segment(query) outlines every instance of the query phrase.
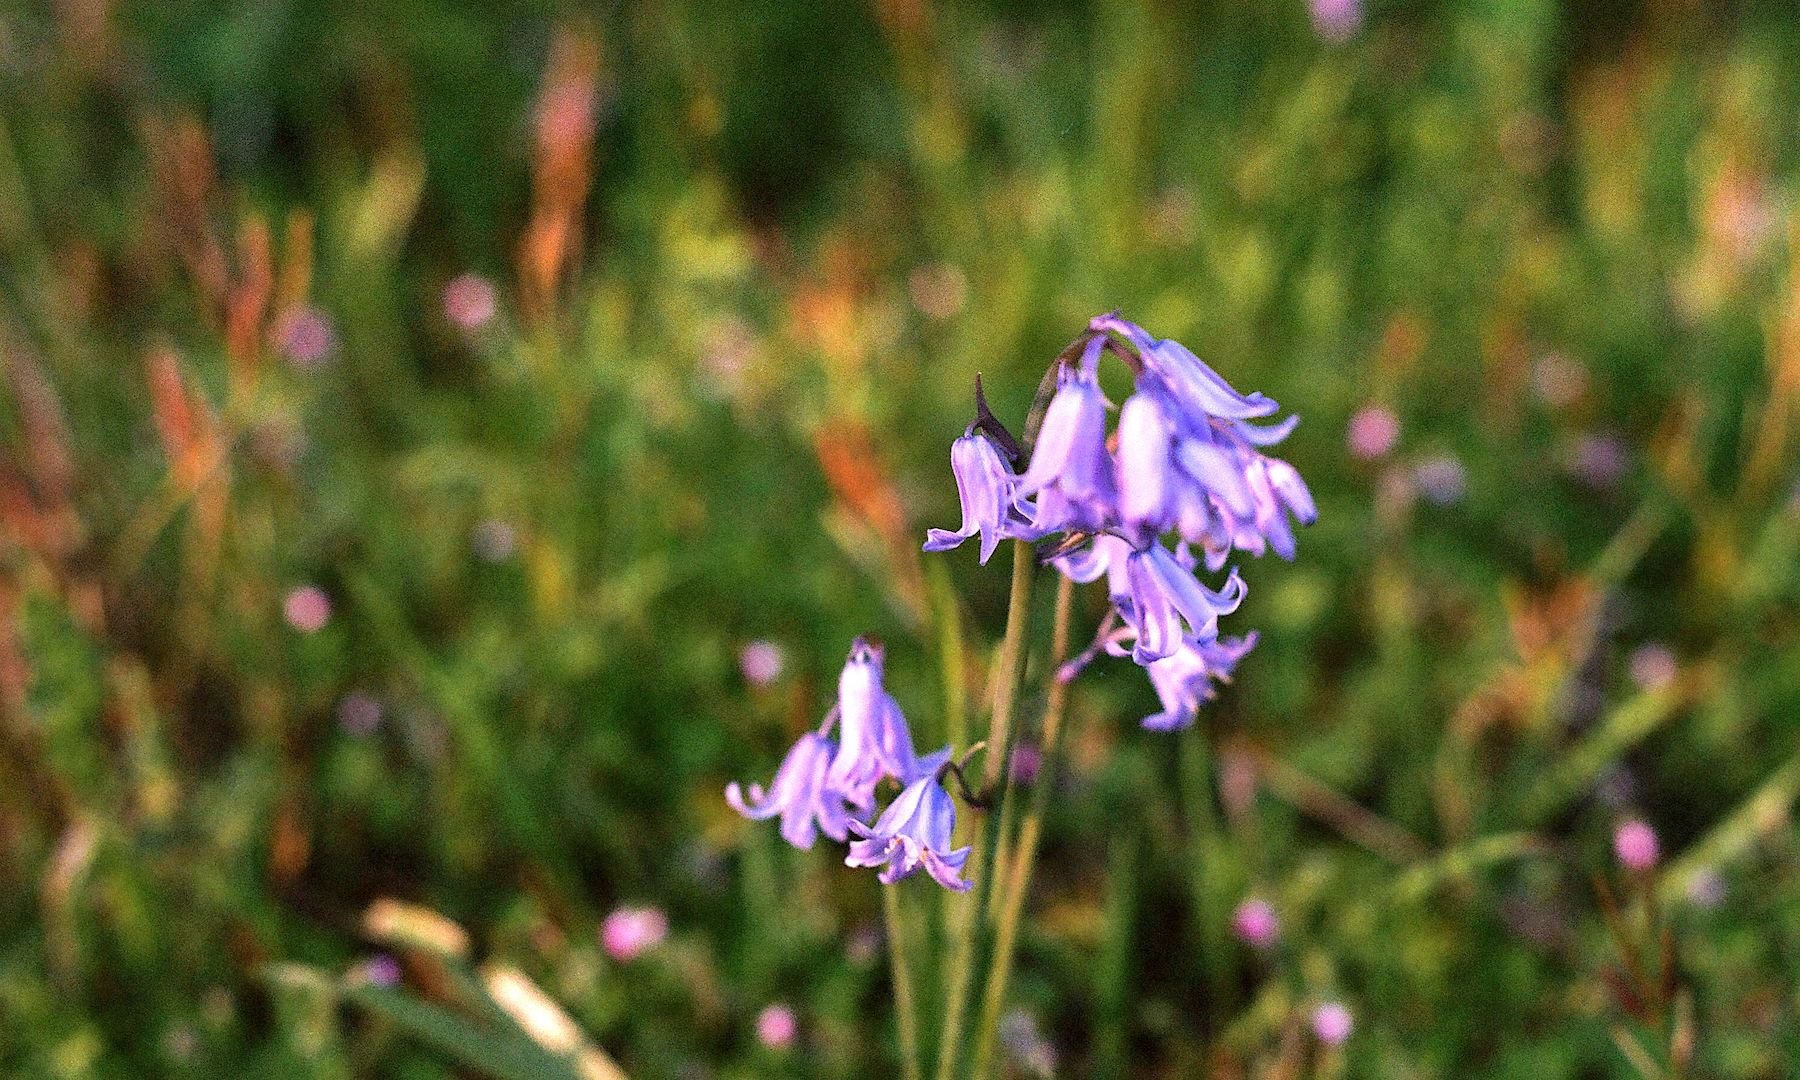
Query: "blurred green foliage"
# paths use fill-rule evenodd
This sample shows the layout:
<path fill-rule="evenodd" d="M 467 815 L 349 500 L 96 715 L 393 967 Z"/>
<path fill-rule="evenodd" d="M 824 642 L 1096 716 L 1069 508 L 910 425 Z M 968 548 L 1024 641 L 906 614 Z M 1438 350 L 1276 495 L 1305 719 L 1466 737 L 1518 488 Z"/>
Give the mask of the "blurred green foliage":
<path fill-rule="evenodd" d="M 1152 697 L 1137 669 L 1105 662 L 1080 683 L 1014 992 L 1073 1076 L 1636 1076 L 1620 1037 L 1660 1059 L 1691 1029 L 1696 1076 L 1778 1077 L 1799 1054 L 1800 849 L 1788 819 L 1800 778 L 1799 280 L 1792 270 L 1800 25 L 1787 5 L 1374 4 L 1346 42 L 1322 39 L 1301 4 L 630 4 L 587 15 L 546 3 L 62 3 L 0 11 L 0 708 L 0 1071 L 19 1076 L 452 1076 L 456 1047 L 429 1009 L 484 1009 L 432 960 L 408 957 L 406 999 L 338 977 L 376 951 L 362 912 L 383 896 L 424 904 L 470 929 L 478 955 L 522 970 L 633 1077 L 842 1076 L 893 1069 L 876 884 L 823 849 L 798 854 L 723 807 L 725 782 L 766 778 L 787 742 L 822 715 L 851 637 L 884 638 L 894 691 L 929 742 L 959 692 L 979 705 L 1007 577 L 963 552 L 922 563 L 916 541 L 956 512 L 944 451 L 967 421 L 976 371 L 1002 418 L 1021 419 L 1045 364 L 1092 314 L 1117 307 L 1306 418 L 1287 448 L 1322 509 L 1294 565 L 1251 564 L 1239 626 L 1265 635 L 1199 731 L 1160 737 L 1135 728 Z M 1620 894 L 1622 922 L 1670 924 L 1679 991 L 1660 1015 L 1636 1019 L 1593 876 Z M 626 963 L 600 949 L 598 920 L 626 900 L 667 909 L 669 941 Z M 1611 864 L 1611 828 L 1630 814 L 1656 825 L 1668 859 L 1640 892 Z M 471 333 L 446 318 L 442 287 L 470 269 L 498 284 L 499 315 Z M 954 581 L 968 683 L 945 687 L 929 574 Z M 1285 934 L 1267 955 L 1229 936 L 1230 910 L 1251 892 L 1275 901 Z M 1398 415 L 1398 448 L 1372 462 L 1345 452 L 1348 418 L 1371 403 Z M 1358 1032 L 1340 1053 L 1313 1049 L 1304 1017 L 1323 998 L 1350 1004 Z M 756 638 L 780 644 L 788 670 L 768 688 L 746 684 L 736 653 Z M 329 356 L 295 363 L 291 316 L 310 303 L 330 322 Z M 1466 496 L 1422 499 L 1414 468 L 1449 455 L 1466 468 Z M 798 1010 L 798 1048 L 760 1047 L 753 1020 L 772 1001 Z M 1647 641 L 1673 649 L 1673 679 L 1634 684 L 1628 658 Z M 291 591 L 322 588 L 330 618 L 309 634 L 283 618 Z M 532 1044 L 499 1038 L 469 1051 L 531 1058 Z M 372 732 L 343 703 L 355 694 L 380 705 Z"/>

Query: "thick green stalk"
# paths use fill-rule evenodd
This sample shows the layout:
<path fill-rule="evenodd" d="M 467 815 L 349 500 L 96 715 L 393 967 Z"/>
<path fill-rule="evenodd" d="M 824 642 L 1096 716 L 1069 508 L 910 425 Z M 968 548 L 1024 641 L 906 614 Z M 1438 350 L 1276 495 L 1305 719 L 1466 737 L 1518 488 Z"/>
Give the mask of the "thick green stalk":
<path fill-rule="evenodd" d="M 917 1010 L 900 901 L 901 883 L 880 887 L 882 893 L 895 1006 L 904 1080 L 919 1080 L 921 1073 L 919 1038 L 917 1027 Z"/>
<path fill-rule="evenodd" d="M 1074 581 L 1062 576 L 1058 585 L 1052 638 L 1051 661 L 1047 669 L 1050 685 L 1042 727 L 1040 769 L 1032 788 L 1030 802 L 1010 861 L 996 861 L 997 902 L 996 937 L 976 1035 L 975 1078 L 986 1075 L 993 1053 L 1013 963 L 1017 932 L 1035 861 L 1042 824 L 1054 780 L 1060 732 L 1069 686 L 1056 676 L 1068 657 Z"/>
<path fill-rule="evenodd" d="M 1006 631 L 993 679 L 994 703 L 985 755 L 984 788 L 995 799 L 1004 799 L 1003 780 L 1014 711 L 1024 672 L 1025 647 L 1030 618 L 1030 594 L 1037 561 L 1031 543 L 1015 540 L 1013 574 Z M 991 810 L 975 817 L 971 859 L 966 872 L 975 889 L 961 897 L 957 905 L 956 946 L 946 985 L 947 996 L 936 1075 L 941 1080 L 954 1080 L 963 1043 L 962 1028 L 973 983 L 977 941 L 982 929 L 981 915 L 987 890 L 991 888 L 989 868 L 992 846 L 987 832 Z"/>

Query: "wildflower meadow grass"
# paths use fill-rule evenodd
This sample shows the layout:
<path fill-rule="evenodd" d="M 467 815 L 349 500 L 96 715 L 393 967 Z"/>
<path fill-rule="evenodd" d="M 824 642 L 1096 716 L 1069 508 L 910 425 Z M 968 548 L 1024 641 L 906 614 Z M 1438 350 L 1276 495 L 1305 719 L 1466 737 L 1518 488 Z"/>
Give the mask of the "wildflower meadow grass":
<path fill-rule="evenodd" d="M 24 1077 L 977 1078 L 1784 1078 L 1800 1063 L 1800 269 L 1800 20 L 1787 5 L 1291 2 L 1258 4 L 628 3 L 151 4 L 64 0 L 0 12 L 0 1075 Z"/>

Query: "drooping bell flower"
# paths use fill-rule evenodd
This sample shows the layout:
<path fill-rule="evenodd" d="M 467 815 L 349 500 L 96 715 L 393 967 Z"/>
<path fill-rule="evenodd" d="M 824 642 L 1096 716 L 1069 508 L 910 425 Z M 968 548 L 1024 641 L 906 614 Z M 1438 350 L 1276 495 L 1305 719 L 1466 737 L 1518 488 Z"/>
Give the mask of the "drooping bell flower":
<path fill-rule="evenodd" d="M 1177 447 L 1178 474 L 1175 523 L 1184 540 L 1204 548 L 1209 569 L 1220 569 L 1233 548 L 1258 556 L 1270 548 L 1289 560 L 1295 554 L 1295 539 L 1289 519 L 1309 525 L 1317 516 L 1310 492 L 1290 463 L 1261 454 L 1232 427 L 1218 427 L 1211 440 L 1183 439 Z"/>
<path fill-rule="evenodd" d="M 1089 328 L 1098 332 L 1113 331 L 1126 338 L 1137 350 L 1145 370 L 1158 378 L 1181 408 L 1193 419 L 1212 417 L 1230 420 L 1244 420 L 1268 416 L 1278 410 L 1279 404 L 1259 392 L 1243 395 L 1184 346 L 1171 339 L 1156 340 L 1142 328 L 1113 313 L 1093 319 Z"/>
<path fill-rule="evenodd" d="M 1105 576 L 1108 580 L 1108 595 L 1115 598 L 1129 595 L 1130 589 L 1126 568 L 1128 560 L 1133 548 L 1126 540 L 1110 533 L 1103 533 L 1096 536 L 1085 546 L 1052 559 L 1052 563 L 1062 574 L 1078 584 L 1086 584 Z"/>
<path fill-rule="evenodd" d="M 961 504 L 962 522 L 959 530 L 929 529 L 923 551 L 938 552 L 953 549 L 972 536 L 980 534 L 980 562 L 985 565 L 1002 539 L 1024 537 L 1024 522 L 1015 506 L 1015 493 L 1019 480 L 992 441 L 971 425 L 964 435 L 953 442 L 951 449 L 952 468 Z"/>
<path fill-rule="evenodd" d="M 970 853 L 969 847 L 951 850 L 955 819 L 954 802 L 933 775 L 925 775 L 911 782 L 870 827 L 853 820 L 849 827 L 860 839 L 852 842 L 845 864 L 854 867 L 883 867 L 878 879 L 885 884 L 892 884 L 923 867 L 938 884 L 957 892 L 967 891 L 972 884 L 957 875 Z"/>
<path fill-rule="evenodd" d="M 837 747 L 828 737 L 810 731 L 799 738 L 784 759 L 766 793 L 760 785 L 750 784 L 747 797 L 736 781 L 727 786 L 724 797 L 732 808 L 750 820 L 762 820 L 779 815 L 781 837 L 797 848 L 810 849 L 820 831 L 838 843 L 847 839 L 850 819 L 843 796 L 828 785 L 827 776 Z"/>
<path fill-rule="evenodd" d="M 1098 531 L 1114 516 L 1114 468 L 1106 449 L 1106 400 L 1098 385 L 1097 366 L 1104 339 L 1095 337 L 1078 365 L 1066 365 L 1058 371 L 1058 387 L 1046 410 L 1029 465 L 1019 482 L 1018 493 L 1022 499 L 1037 495 L 1033 522 L 1039 534 L 1074 529 Z"/>
<path fill-rule="evenodd" d="M 1221 637 L 1209 642 L 1185 643 L 1175 653 L 1146 665 L 1146 671 L 1162 705 L 1162 711 L 1142 718 L 1141 726 L 1151 731 L 1173 731 L 1185 729 L 1193 724 L 1201 706 L 1216 696 L 1216 683 L 1228 681 L 1237 663 L 1255 647 L 1258 635 L 1253 631 L 1243 637 L 1231 638 Z"/>
<path fill-rule="evenodd" d="M 1118 515 L 1124 527 L 1147 542 L 1163 532 L 1171 522 L 1172 500 L 1180 480 L 1175 468 L 1175 430 L 1157 394 L 1142 390 L 1132 395 L 1121 408 L 1117 429 L 1116 484 L 1118 495 Z"/>
<path fill-rule="evenodd" d="M 884 650 L 860 637 L 854 643 L 840 678 L 837 704 L 826 724 L 827 728 L 834 718 L 839 726 L 839 742 L 827 775 L 828 785 L 859 811 L 873 809 L 875 787 L 883 777 L 890 777 L 906 786 L 922 775 L 933 775 L 949 757 L 949 747 L 921 758 L 916 755 L 904 714 L 884 686 Z"/>
<path fill-rule="evenodd" d="M 1209 642 L 1217 638 L 1217 617 L 1233 612 L 1243 599 L 1245 588 L 1234 568 L 1222 590 L 1214 591 L 1203 586 L 1193 575 L 1191 559 L 1178 560 L 1177 555 L 1157 542 L 1132 554 L 1127 561 L 1127 575 L 1130 587 L 1129 603 L 1121 604 L 1120 613 L 1137 635 L 1131 656 L 1142 666 L 1176 653 L 1185 642 Z"/>

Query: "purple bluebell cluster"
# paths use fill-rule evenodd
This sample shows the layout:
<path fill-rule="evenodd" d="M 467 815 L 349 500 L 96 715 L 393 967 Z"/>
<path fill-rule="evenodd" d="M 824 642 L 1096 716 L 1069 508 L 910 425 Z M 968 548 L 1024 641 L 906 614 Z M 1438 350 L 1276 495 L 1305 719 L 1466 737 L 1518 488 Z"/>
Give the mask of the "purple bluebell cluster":
<path fill-rule="evenodd" d="M 1072 580 L 1084 583 L 1106 578 L 1113 608 L 1094 648 L 1062 673 L 1067 678 L 1100 651 L 1131 658 L 1148 672 L 1164 709 L 1142 722 L 1154 731 L 1184 728 L 1254 644 L 1257 636 L 1221 637 L 1217 621 L 1240 605 L 1246 589 L 1233 569 L 1216 590 L 1201 582 L 1200 573 L 1219 574 L 1235 551 L 1259 556 L 1270 550 L 1291 560 L 1297 547 L 1292 523 L 1309 524 L 1317 517 L 1313 497 L 1293 465 L 1263 452 L 1291 434 L 1298 417 L 1272 422 L 1278 403 L 1259 393 L 1241 394 L 1178 341 L 1159 339 L 1113 313 L 1094 318 L 1070 361 L 1061 362 L 1031 457 L 1021 474 L 1009 462 L 1009 452 L 977 422 L 952 446 L 952 464 L 964 512 L 960 531 L 931 530 L 925 550 L 944 551 L 979 533 L 984 563 L 1002 538 L 1037 541 L 1059 536 L 1051 563 Z M 1099 362 L 1108 351 L 1122 359 L 1135 374 L 1134 390 L 1119 408 L 1117 424 L 1108 435 L 1109 404 L 1098 385 Z"/>
<path fill-rule="evenodd" d="M 885 866 L 879 878 L 890 884 L 922 868 L 942 885 L 962 892 L 971 886 L 957 875 L 969 849 L 951 850 L 956 808 L 939 780 L 951 754 L 948 747 L 923 756 L 916 754 L 905 716 L 884 685 L 883 648 L 860 638 L 855 641 L 839 680 L 837 701 L 817 730 L 803 734 L 788 752 L 767 791 L 754 783 L 746 790 L 732 782 L 724 793 L 730 807 L 754 821 L 779 816 L 781 836 L 796 847 L 810 849 L 820 832 L 841 844 L 855 834 L 846 863 L 852 866 Z M 877 790 L 885 779 L 900 785 L 900 794 L 876 818 Z M 838 739 L 829 737 L 835 725 Z"/>

